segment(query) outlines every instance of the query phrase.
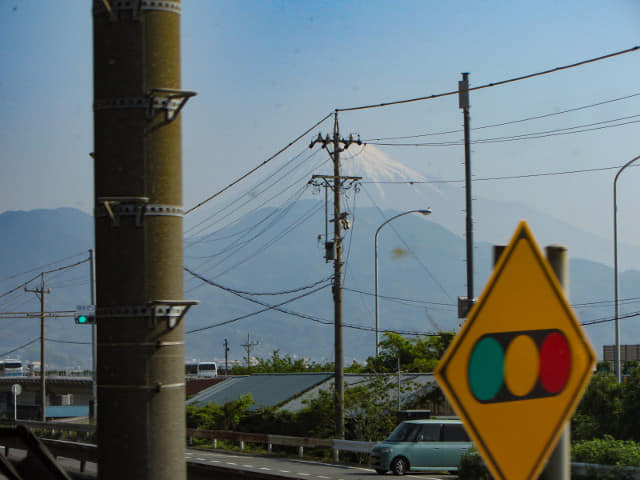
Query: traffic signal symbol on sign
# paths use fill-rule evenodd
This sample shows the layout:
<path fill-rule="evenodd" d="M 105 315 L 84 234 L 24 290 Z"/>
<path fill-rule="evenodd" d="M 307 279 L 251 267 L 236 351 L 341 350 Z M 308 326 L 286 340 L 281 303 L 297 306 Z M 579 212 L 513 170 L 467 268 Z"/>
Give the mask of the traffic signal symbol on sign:
<path fill-rule="evenodd" d="M 464 422 L 467 432 L 482 455 L 488 468 L 496 480 L 533 480 L 537 479 L 565 425 L 575 410 L 595 365 L 596 355 L 566 299 L 552 269 L 542 254 L 525 222 L 521 222 L 501 256 L 482 294 L 461 329 L 434 371 L 435 377 L 456 412 Z"/>
<path fill-rule="evenodd" d="M 566 338 L 562 332 L 556 329 L 522 331 L 484 334 L 475 344 L 472 350 L 468 366 L 468 380 L 470 390 L 476 400 L 483 403 L 494 403 L 534 399 L 555 396 L 562 392 L 568 381 L 571 370 L 571 351 Z"/>

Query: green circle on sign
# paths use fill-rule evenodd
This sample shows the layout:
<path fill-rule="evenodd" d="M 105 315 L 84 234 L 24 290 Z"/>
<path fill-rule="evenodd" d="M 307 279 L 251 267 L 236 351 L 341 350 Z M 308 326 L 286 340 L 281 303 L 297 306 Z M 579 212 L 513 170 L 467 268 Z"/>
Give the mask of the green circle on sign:
<path fill-rule="evenodd" d="M 476 399 L 480 401 L 486 401 L 490 400 L 499 392 L 502 387 L 504 379 L 504 352 L 502 347 L 496 339 L 489 337 L 485 337 L 476 343 L 471 355 L 468 368 L 468 379 L 471 391 Z"/>

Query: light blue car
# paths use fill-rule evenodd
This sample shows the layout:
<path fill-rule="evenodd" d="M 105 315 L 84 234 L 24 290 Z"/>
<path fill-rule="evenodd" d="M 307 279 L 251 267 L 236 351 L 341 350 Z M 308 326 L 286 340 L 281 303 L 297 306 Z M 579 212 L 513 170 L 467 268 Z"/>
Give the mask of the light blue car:
<path fill-rule="evenodd" d="M 457 471 L 461 456 L 471 448 L 472 444 L 460 420 L 430 419 L 426 420 L 413 420 L 403 422 L 397 426 L 386 440 L 375 445 L 371 451 L 370 462 L 371 466 L 379 474 L 385 474 L 390 470 L 395 475 L 402 475 L 409 471 Z"/>

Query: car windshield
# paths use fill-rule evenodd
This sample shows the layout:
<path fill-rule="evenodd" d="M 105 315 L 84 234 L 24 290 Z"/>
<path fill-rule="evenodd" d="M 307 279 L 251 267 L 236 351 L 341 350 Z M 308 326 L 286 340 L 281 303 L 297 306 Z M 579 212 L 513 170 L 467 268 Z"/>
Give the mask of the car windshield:
<path fill-rule="evenodd" d="M 402 423 L 397 426 L 386 440 L 390 442 L 409 442 L 414 441 L 417 433 L 420 427 L 420 424 L 406 423 Z"/>

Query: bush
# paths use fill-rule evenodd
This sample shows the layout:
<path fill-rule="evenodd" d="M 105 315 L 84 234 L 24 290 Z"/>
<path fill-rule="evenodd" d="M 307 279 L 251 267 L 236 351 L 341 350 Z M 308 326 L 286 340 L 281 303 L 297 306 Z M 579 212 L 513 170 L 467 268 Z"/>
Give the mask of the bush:
<path fill-rule="evenodd" d="M 575 442 L 572 446 L 572 461 L 586 463 L 591 463 L 605 465 L 634 466 L 640 466 L 640 444 L 629 440 L 617 440 L 606 434 L 604 438 L 585 441 Z"/>
<path fill-rule="evenodd" d="M 477 450 L 474 447 L 464 454 L 461 458 L 458 470 L 458 476 L 460 480 L 493 480 L 481 457 Z"/>

